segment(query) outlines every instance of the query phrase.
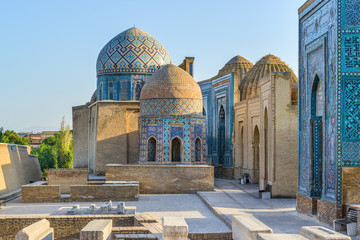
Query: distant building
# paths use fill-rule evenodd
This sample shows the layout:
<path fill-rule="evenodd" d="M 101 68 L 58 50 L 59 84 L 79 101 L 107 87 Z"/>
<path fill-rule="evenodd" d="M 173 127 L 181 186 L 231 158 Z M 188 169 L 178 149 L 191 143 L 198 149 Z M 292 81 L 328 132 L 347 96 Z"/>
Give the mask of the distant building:
<path fill-rule="evenodd" d="M 42 131 L 44 132 L 34 133 L 28 133 L 25 135 L 23 136 L 29 139 L 31 143 L 30 144 L 31 147 L 36 148 L 40 148 L 40 146 L 44 139 L 48 138 L 46 137 L 54 136 L 54 134 L 58 131 Z M 18 134 L 21 136 L 20 134 L 22 133 Z"/>
<path fill-rule="evenodd" d="M 277 57 L 268 54 L 254 65 L 246 59 L 240 56 L 236 56 L 228 61 L 215 77 L 198 83 L 202 90 L 204 107 L 203 112 L 207 119 L 207 127 L 208 157 L 215 168 L 215 176 L 228 179 L 238 179 L 246 176 L 251 183 L 259 183 L 259 191 L 270 191 L 273 196 L 289 196 L 293 197 L 296 195 L 297 133 L 297 78 L 291 69 Z"/>

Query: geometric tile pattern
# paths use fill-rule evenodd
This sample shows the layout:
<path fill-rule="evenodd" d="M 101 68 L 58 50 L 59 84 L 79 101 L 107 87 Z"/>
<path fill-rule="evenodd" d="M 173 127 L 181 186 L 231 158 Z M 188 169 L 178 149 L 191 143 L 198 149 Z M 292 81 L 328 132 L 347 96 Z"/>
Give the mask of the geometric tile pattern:
<path fill-rule="evenodd" d="M 313 139 L 312 137 L 313 144 L 312 142 L 313 147 L 312 160 L 313 161 L 312 166 L 313 164 L 311 180 L 312 184 L 311 189 L 311 196 L 314 197 L 320 197 L 322 192 L 322 172 L 323 160 L 322 153 L 323 155 L 322 146 L 322 135 L 323 137 L 322 130 L 323 124 L 321 118 L 319 119 L 313 119 L 312 122 L 312 131 Z"/>
<path fill-rule="evenodd" d="M 346 79 L 344 82 L 344 110 L 343 108 L 344 114 L 344 134 L 346 139 L 360 140 L 360 78 L 355 80 Z"/>
<path fill-rule="evenodd" d="M 141 100 L 140 114 L 143 116 L 156 115 L 184 115 L 196 113 L 197 114 L 202 115 L 203 108 L 202 104 L 202 100 L 198 99 L 184 99 L 178 98 L 176 99 L 147 99 Z"/>
<path fill-rule="evenodd" d="M 344 64 L 343 68 L 344 71 L 359 70 L 360 70 L 360 35 L 345 35 L 343 38 L 343 48 L 344 54 L 343 59 L 344 57 L 343 64 Z"/>
<path fill-rule="evenodd" d="M 157 40 L 147 33 L 137 28 L 133 27 L 121 33 L 108 42 L 100 52 L 97 61 L 97 76 L 106 74 L 123 73 L 154 73 L 163 65 L 171 63 L 170 56 L 165 48 Z"/>
<path fill-rule="evenodd" d="M 360 1 L 358 0 L 347 0 L 345 1 L 344 12 L 344 20 L 345 26 L 360 26 Z"/>
<path fill-rule="evenodd" d="M 347 166 L 351 167 L 360 166 L 360 142 L 344 142 L 342 143 L 343 153 L 344 151 L 343 158 L 343 166 Z"/>

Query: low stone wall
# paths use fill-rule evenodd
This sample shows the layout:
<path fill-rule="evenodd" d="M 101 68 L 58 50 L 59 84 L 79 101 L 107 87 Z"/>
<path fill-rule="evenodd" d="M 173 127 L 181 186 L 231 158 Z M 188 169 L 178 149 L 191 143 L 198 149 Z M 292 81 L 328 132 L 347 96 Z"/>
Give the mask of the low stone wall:
<path fill-rule="evenodd" d="M 90 221 L 102 219 L 108 219 L 113 221 L 113 226 L 134 226 L 134 216 L 124 215 L 72 215 L 70 216 L 48 216 L 44 219 L 46 219 L 50 222 L 50 227 L 54 228 L 55 239 L 80 239 L 80 232 Z M 45 217 L 35 216 L 30 217 L 8 216 L 0 216 L 0 239 L 15 239 L 16 234 L 22 229 L 30 225 L 43 219 Z"/>
<path fill-rule="evenodd" d="M 307 216 L 312 217 L 315 213 L 316 215 L 317 207 L 317 202 L 318 198 L 311 198 L 306 196 L 300 195 L 302 194 L 297 194 L 296 201 L 296 208 L 298 213 L 303 214 Z"/>
<path fill-rule="evenodd" d="M 34 184 L 23 185 L 21 189 L 21 199 L 23 203 L 32 203 L 51 202 L 59 202 L 60 200 L 60 186 L 52 185 L 41 185 L 46 183 L 45 182 L 38 182 Z"/>
<path fill-rule="evenodd" d="M 13 192 L 13 191 L 20 190 L 22 185 L 28 184 L 32 181 L 41 181 L 41 175 L 40 166 L 38 161 L 38 157 L 30 154 L 30 147 L 12 144 L 8 144 L 0 143 L 0 196 L 4 196 Z"/>
<path fill-rule="evenodd" d="M 158 193 L 162 194 L 177 193 L 194 193 L 197 191 L 210 191 L 214 190 L 214 167 L 206 165 L 131 165 L 107 164 L 105 174 L 106 181 L 136 181 L 140 182 L 140 193 L 149 194 L 153 194 Z"/>
<path fill-rule="evenodd" d="M 73 185 L 85 185 L 87 184 L 88 176 L 88 169 L 84 168 L 79 168 L 75 169 L 49 169 L 48 172 L 48 185 L 60 185 L 60 190 L 62 194 L 69 194 L 70 192 L 70 186 Z"/>
<path fill-rule="evenodd" d="M 110 201 L 108 200 L 117 201 L 137 201 L 139 193 L 139 184 L 105 184 L 103 185 L 72 185 L 70 188 L 70 200 L 76 202 L 85 202 L 90 201 L 88 202 L 99 201 Z"/>

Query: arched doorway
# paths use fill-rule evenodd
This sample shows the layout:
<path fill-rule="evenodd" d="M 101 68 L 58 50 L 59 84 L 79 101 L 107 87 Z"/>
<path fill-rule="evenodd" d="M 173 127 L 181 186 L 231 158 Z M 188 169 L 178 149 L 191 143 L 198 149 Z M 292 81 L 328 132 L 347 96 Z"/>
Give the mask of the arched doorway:
<path fill-rule="evenodd" d="M 259 181 L 259 151 L 260 135 L 259 130 L 257 126 L 256 125 L 254 130 L 253 137 L 253 181 L 251 182 L 256 183 L 260 182 Z"/>
<path fill-rule="evenodd" d="M 316 76 L 313 83 L 311 101 L 311 124 L 312 142 L 311 173 L 313 180 L 311 186 L 311 195 L 314 197 L 321 197 L 322 192 L 322 188 L 323 154 L 322 146 L 323 142 L 323 130 L 322 132 L 323 124 L 322 120 L 323 112 L 323 94 L 322 85 L 320 80 L 318 76 Z"/>
<path fill-rule="evenodd" d="M 219 117 L 218 136 L 218 163 L 220 164 L 224 164 L 225 145 L 225 112 L 223 106 L 221 105 L 219 113 Z"/>
<path fill-rule="evenodd" d="M 244 168 L 245 164 L 245 159 L 244 155 L 245 157 L 244 148 L 244 127 L 241 127 L 240 136 L 240 160 L 241 168 Z"/>
<path fill-rule="evenodd" d="M 171 161 L 174 162 L 181 162 L 181 155 L 182 151 L 181 146 L 182 148 L 181 140 L 179 138 L 175 137 L 171 142 Z"/>
<path fill-rule="evenodd" d="M 200 138 L 196 138 L 195 143 L 195 161 L 201 161 L 201 142 Z"/>
<path fill-rule="evenodd" d="M 269 146 L 268 141 L 268 113 L 267 108 L 265 108 L 264 115 L 264 161 L 265 169 L 264 167 L 265 175 L 265 185 L 266 185 L 269 179 L 269 161 L 268 150 Z"/>
<path fill-rule="evenodd" d="M 148 145 L 147 160 L 151 162 L 155 162 L 156 160 L 156 141 L 154 137 L 151 137 L 148 141 Z"/>

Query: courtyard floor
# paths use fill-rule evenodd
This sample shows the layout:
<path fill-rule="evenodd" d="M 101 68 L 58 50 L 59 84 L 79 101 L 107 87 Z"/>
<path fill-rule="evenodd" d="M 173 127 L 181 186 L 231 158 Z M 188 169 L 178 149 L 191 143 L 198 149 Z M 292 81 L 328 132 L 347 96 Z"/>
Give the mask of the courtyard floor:
<path fill-rule="evenodd" d="M 126 206 L 137 206 L 136 213 L 150 213 L 159 217 L 166 216 L 183 216 L 188 224 L 190 233 L 222 233 L 231 232 L 231 216 L 242 213 L 249 213 L 254 215 L 258 219 L 273 229 L 274 233 L 298 233 L 301 226 L 324 226 L 315 219 L 302 216 L 297 214 L 295 209 L 296 203 L 296 199 L 276 199 L 262 200 L 257 197 L 258 193 L 258 185 L 241 185 L 236 181 L 215 179 L 215 192 L 200 192 L 197 194 L 154 194 L 140 195 L 139 201 L 126 202 Z M 0 215 L 35 215 L 39 216 L 56 215 L 63 212 L 64 208 L 69 208 L 77 204 L 81 207 L 87 207 L 93 204 L 101 205 L 101 203 L 41 203 L 21 203 L 20 197 L 11 201 L 6 203 L 6 207 L 0 210 Z M 360 236 L 351 238 L 354 240 L 360 240 Z"/>

